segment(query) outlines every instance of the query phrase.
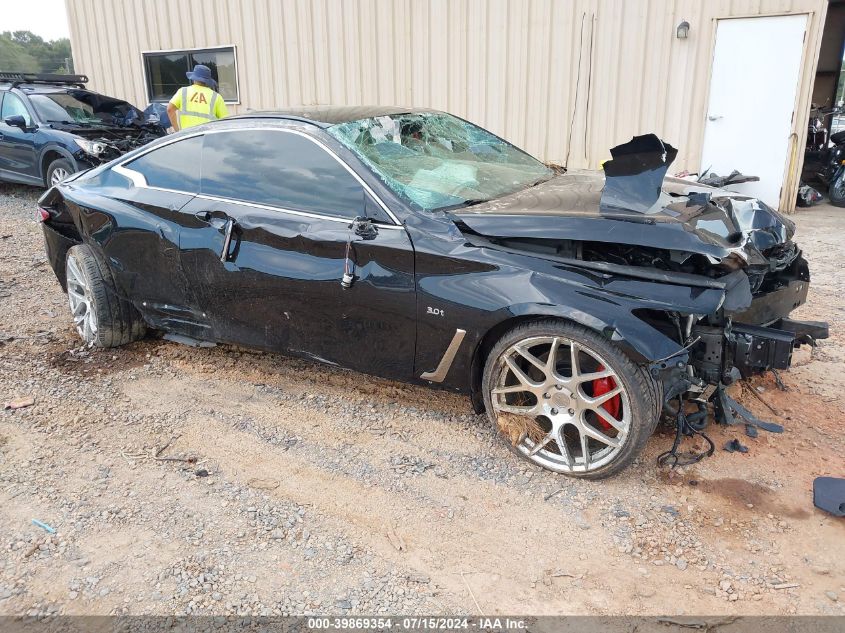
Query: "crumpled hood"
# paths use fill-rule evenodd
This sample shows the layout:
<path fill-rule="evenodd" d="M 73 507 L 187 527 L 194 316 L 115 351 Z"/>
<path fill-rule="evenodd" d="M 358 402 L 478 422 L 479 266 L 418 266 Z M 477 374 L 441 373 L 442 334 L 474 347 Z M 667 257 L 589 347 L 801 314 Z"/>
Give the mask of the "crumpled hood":
<path fill-rule="evenodd" d="M 659 157 L 651 162 L 640 152 L 633 158 L 619 162 L 616 151 L 627 146 L 614 147 L 614 160 L 605 164 L 607 180 L 599 173 L 582 171 L 568 172 L 535 186 L 498 199 L 453 211 L 452 215 L 472 231 L 488 237 L 576 240 L 628 244 L 701 254 L 716 262 L 735 254 L 750 265 L 767 263 L 763 251 L 792 239 L 795 224 L 757 199 L 664 175 L 676 151 L 649 134 L 667 150 L 663 162 Z M 659 146 L 656 153 L 664 155 Z"/>
<path fill-rule="evenodd" d="M 107 123 L 122 126 L 139 125 L 144 123 L 144 115 L 138 108 L 125 101 L 86 90 L 68 90 L 68 94 L 92 107 L 95 114 L 102 118 Z"/>
<path fill-rule="evenodd" d="M 49 127 L 88 138 L 92 138 L 96 135 L 104 136 L 126 137 L 130 134 L 140 135 L 148 132 L 151 127 L 157 127 L 161 125 L 161 110 L 167 108 L 162 104 L 152 104 L 143 112 L 128 102 L 82 89 L 70 89 L 66 91 L 68 95 L 90 106 L 99 121 L 82 123 L 71 121 L 62 122 L 58 121 L 49 123 Z"/>

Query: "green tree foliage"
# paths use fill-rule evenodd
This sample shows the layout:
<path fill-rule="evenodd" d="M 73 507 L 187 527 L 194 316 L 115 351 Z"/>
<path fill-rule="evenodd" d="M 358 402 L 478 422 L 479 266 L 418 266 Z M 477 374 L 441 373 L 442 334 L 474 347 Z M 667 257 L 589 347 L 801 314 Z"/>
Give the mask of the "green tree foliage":
<path fill-rule="evenodd" d="M 72 66 L 70 43 L 69 39 L 65 38 L 47 42 L 40 37 L 29 31 L 5 31 L 0 34 L 0 71 L 23 72 L 62 73 L 72 72 L 68 65 Z"/>

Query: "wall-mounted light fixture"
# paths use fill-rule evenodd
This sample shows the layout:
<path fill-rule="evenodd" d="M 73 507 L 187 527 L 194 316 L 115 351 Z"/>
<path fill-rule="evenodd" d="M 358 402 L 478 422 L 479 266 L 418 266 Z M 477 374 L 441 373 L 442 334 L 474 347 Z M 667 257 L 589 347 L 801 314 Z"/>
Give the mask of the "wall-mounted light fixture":
<path fill-rule="evenodd" d="M 689 36 L 690 25 L 688 21 L 684 20 L 677 26 L 676 33 L 676 37 L 679 39 L 685 39 Z"/>

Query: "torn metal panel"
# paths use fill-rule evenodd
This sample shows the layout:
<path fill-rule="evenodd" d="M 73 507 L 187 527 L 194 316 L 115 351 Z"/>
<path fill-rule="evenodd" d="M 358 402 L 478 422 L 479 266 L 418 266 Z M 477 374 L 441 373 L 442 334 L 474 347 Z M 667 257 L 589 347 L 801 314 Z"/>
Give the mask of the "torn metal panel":
<path fill-rule="evenodd" d="M 605 181 L 599 207 L 602 211 L 606 210 L 621 209 L 647 213 L 655 212 L 655 206 L 663 195 L 662 186 L 669 167 L 677 155 L 676 149 L 653 134 L 635 137 L 628 143 L 611 148 L 612 159 L 604 163 Z"/>
<path fill-rule="evenodd" d="M 768 250 L 788 243 L 794 233 L 794 224 L 759 201 L 727 192 L 723 192 L 677 179 L 667 179 L 662 191 L 652 192 L 654 173 L 635 176 L 620 176 L 621 180 L 643 178 L 645 184 L 640 188 L 617 180 L 613 186 L 614 205 L 609 205 L 602 190 L 601 175 L 566 173 L 536 186 L 489 202 L 453 211 L 456 217 L 473 231 L 485 236 L 555 240 L 575 240 L 611 244 L 625 244 L 670 250 L 678 254 L 688 253 L 705 256 L 712 264 L 724 264 L 727 268 L 745 265 L 769 266 Z M 635 191 L 631 208 L 622 207 L 620 199 L 625 189 Z M 796 256 L 788 247 L 785 265 Z"/>

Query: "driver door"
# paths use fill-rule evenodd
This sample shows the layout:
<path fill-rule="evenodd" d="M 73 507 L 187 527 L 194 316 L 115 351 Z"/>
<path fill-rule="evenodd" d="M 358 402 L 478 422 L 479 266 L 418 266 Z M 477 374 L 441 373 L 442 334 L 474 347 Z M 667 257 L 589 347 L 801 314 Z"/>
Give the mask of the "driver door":
<path fill-rule="evenodd" d="M 295 354 L 373 374 L 402 379 L 412 376 L 416 336 L 416 302 L 413 249 L 405 229 L 393 223 L 348 168 L 316 140 L 300 131 L 266 127 L 260 130 L 238 129 L 206 134 L 203 141 L 201 193 L 181 210 L 180 253 L 183 268 L 210 323 L 216 340 Z M 345 268 L 354 267 L 351 286 L 341 286 Z M 349 228 L 355 218 L 367 215 L 372 219 L 356 229 Z"/>
<path fill-rule="evenodd" d="M 17 95 L 11 92 L 4 92 L 0 105 L 0 172 L 4 172 L 5 177 L 24 182 L 40 182 L 38 170 L 38 163 L 35 148 L 35 138 L 36 132 L 33 126 L 33 119 L 22 99 Z M 5 123 L 5 119 L 12 116 L 22 116 L 27 125 L 26 130 Z"/>

